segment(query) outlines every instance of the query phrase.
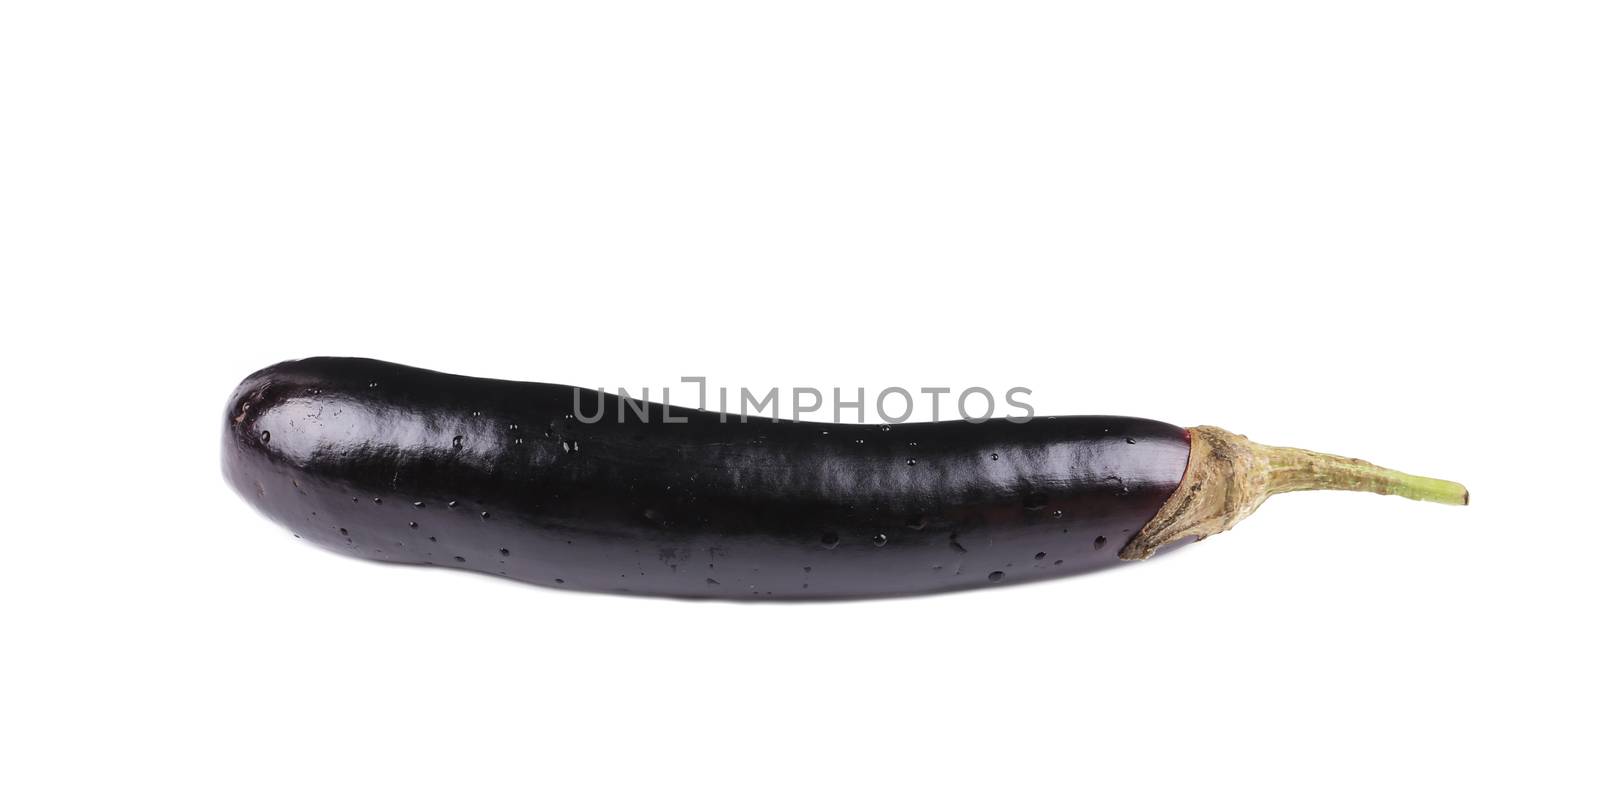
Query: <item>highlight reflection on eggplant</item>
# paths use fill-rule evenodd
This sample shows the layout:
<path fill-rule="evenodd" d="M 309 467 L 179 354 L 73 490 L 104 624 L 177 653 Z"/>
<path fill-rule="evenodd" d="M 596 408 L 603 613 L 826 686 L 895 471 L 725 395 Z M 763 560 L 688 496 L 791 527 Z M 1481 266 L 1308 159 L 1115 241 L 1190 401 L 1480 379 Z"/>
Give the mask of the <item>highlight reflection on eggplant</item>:
<path fill-rule="evenodd" d="M 781 421 L 672 408 L 654 404 L 621 408 L 619 397 L 565 386 L 455 376 L 367 359 L 315 358 L 270 366 L 244 379 L 227 403 L 222 461 L 227 479 L 253 505 L 303 538 L 335 550 L 382 561 L 462 567 L 548 586 L 669 596 L 751 598 L 830 598 L 912 594 L 1058 577 L 1148 557 L 1163 546 L 1224 531 L 1274 493 L 1312 489 L 1359 490 L 1464 506 L 1468 494 L 1459 484 L 1412 476 L 1337 456 L 1264 446 L 1213 427 L 1187 429 L 1146 419 L 1089 416 L 872 426 Z M 599 421 L 582 422 L 573 414 L 575 396 L 584 412 L 603 411 Z"/>

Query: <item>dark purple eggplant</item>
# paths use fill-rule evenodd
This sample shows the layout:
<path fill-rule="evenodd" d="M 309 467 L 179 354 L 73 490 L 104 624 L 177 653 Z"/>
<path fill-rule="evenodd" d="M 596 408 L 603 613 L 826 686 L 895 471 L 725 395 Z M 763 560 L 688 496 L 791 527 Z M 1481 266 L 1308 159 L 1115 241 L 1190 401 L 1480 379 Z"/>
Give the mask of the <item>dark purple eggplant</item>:
<path fill-rule="evenodd" d="M 563 588 L 669 596 L 802 599 L 900 595 L 1013 583 L 1074 574 L 1148 557 L 1162 546 L 1223 531 L 1273 493 L 1314 488 L 1354 489 L 1464 505 L 1466 490 L 1457 484 L 1405 475 L 1351 459 L 1259 445 L 1216 428 L 1187 429 L 1145 419 L 1089 416 L 871 426 L 780 421 L 625 402 L 613 395 L 564 386 L 455 376 L 367 359 L 317 358 L 278 364 L 246 377 L 227 402 L 222 466 L 229 482 L 256 507 L 303 538 L 337 551 L 381 561 L 460 567 Z"/>

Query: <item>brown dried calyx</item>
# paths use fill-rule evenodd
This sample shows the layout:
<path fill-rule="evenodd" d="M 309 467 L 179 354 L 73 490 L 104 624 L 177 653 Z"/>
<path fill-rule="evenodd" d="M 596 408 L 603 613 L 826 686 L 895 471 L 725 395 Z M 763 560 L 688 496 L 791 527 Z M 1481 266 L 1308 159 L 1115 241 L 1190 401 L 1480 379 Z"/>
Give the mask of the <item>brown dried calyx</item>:
<path fill-rule="evenodd" d="M 1178 487 L 1153 517 L 1119 552 L 1121 558 L 1131 560 L 1146 559 L 1166 544 L 1188 537 L 1199 539 L 1227 530 L 1254 511 L 1271 495 L 1285 492 L 1324 489 L 1372 492 L 1455 505 L 1467 505 L 1468 493 L 1464 486 L 1452 482 L 1410 475 L 1376 466 L 1365 461 L 1299 449 L 1258 445 L 1244 437 L 1213 426 L 1191 427 L 1189 464 Z"/>

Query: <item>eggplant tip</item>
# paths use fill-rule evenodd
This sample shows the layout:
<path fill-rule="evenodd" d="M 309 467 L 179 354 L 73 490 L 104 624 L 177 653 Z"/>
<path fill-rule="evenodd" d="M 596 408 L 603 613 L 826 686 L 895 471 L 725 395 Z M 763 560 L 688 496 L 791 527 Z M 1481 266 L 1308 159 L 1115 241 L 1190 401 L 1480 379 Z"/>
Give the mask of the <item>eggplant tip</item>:
<path fill-rule="evenodd" d="M 1120 557 L 1131 561 L 1150 557 L 1159 547 L 1186 537 L 1203 538 L 1226 530 L 1255 511 L 1270 495 L 1287 492 L 1326 489 L 1367 492 L 1451 505 L 1468 506 L 1470 495 L 1465 486 L 1453 482 L 1402 473 L 1355 459 L 1299 449 L 1259 445 L 1239 435 L 1211 426 L 1192 427 L 1190 459 L 1182 481 L 1152 519 L 1119 552 Z"/>

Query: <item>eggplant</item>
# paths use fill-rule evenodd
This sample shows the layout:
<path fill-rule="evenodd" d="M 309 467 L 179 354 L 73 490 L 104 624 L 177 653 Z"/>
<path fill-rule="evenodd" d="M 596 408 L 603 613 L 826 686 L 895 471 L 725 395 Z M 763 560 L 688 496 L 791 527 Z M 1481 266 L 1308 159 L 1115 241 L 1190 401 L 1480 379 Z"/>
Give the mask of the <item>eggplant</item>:
<path fill-rule="evenodd" d="M 360 358 L 313 358 L 276 364 L 246 377 L 227 402 L 222 459 L 226 479 L 252 505 L 302 538 L 329 549 L 378 561 L 458 567 L 561 588 L 680 597 L 815 599 L 903 595 L 1010 584 L 1076 574 L 1150 557 L 1158 549 L 1225 531 L 1272 493 L 1318 488 L 1362 490 L 1461 505 L 1468 499 L 1464 487 L 1310 451 L 1262 446 L 1217 428 L 1184 428 L 1142 418 L 1084 416 L 874 425 L 797 422 L 661 406 L 568 386 L 464 377 Z"/>

